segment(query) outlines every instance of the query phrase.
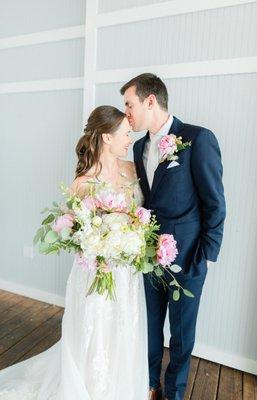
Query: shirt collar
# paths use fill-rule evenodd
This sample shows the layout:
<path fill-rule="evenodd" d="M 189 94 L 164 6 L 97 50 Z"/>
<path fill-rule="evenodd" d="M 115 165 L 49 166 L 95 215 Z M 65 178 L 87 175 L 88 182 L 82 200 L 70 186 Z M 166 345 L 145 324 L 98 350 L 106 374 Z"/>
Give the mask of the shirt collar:
<path fill-rule="evenodd" d="M 174 119 L 172 115 L 169 115 L 169 117 L 167 121 L 166 122 L 156 134 L 152 134 L 150 133 L 149 137 L 151 141 L 154 140 L 154 141 L 159 139 L 168 134 L 172 125 Z"/>

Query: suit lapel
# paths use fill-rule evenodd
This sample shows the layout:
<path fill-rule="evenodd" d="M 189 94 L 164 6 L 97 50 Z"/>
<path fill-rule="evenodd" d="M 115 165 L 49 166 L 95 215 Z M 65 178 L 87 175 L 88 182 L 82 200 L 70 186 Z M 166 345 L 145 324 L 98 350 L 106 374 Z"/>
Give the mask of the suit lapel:
<path fill-rule="evenodd" d="M 165 172 L 169 162 L 167 161 L 163 161 L 165 162 L 160 163 L 155 171 L 153 182 L 150 194 L 150 201 L 153 196 Z M 174 116 L 173 122 L 169 131 L 168 134 L 173 134 L 178 135 L 181 130 L 183 129 L 184 125 L 180 120 L 175 117 Z"/>
<path fill-rule="evenodd" d="M 140 184 L 146 200 L 147 198 L 148 200 L 150 193 L 150 189 L 143 160 L 143 154 L 145 146 L 146 143 L 149 138 L 149 132 L 147 132 L 147 134 L 139 141 L 138 146 L 138 154 L 137 161 L 138 169 L 137 173 L 139 178 L 140 178 Z"/>

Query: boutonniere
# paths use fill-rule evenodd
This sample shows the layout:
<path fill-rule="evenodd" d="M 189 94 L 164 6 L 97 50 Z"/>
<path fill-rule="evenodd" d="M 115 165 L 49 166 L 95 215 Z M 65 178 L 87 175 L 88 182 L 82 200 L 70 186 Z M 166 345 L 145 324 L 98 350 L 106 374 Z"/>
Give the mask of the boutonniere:
<path fill-rule="evenodd" d="M 182 143 L 182 137 L 177 137 L 177 136 L 173 134 L 169 134 L 162 137 L 162 138 L 158 144 L 159 152 L 160 150 L 161 158 L 160 163 L 166 160 L 176 160 L 179 158 L 177 154 L 179 151 L 183 150 L 187 147 L 191 146 L 191 141 Z"/>

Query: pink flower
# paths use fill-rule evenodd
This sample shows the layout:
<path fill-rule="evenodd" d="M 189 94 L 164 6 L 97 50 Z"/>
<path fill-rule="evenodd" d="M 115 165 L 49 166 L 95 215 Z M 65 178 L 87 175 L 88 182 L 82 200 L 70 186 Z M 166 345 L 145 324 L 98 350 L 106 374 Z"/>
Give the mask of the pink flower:
<path fill-rule="evenodd" d="M 157 252 L 157 260 L 161 265 L 166 266 L 171 264 L 175 259 L 178 253 L 178 251 L 176 245 L 177 242 L 174 239 L 173 235 L 167 234 L 163 234 L 159 236 Z"/>
<path fill-rule="evenodd" d="M 70 228 L 73 226 L 74 216 L 75 215 L 69 214 L 68 213 L 58 217 L 53 226 L 52 230 L 58 233 L 60 232 L 65 228 Z"/>
<path fill-rule="evenodd" d="M 177 151 L 176 136 L 177 135 L 169 134 L 171 135 L 166 135 L 162 137 L 162 138 L 158 144 L 158 147 L 160 151 L 160 153 L 162 157 L 169 154 L 174 154 L 175 151 Z"/>
<path fill-rule="evenodd" d="M 75 253 L 75 260 L 79 266 L 80 265 L 83 269 L 88 270 L 95 270 L 97 266 L 97 263 L 95 259 L 88 259 L 85 257 L 84 257 L 82 253 Z"/>
<path fill-rule="evenodd" d="M 150 221 L 151 215 L 151 211 L 143 207 L 137 207 L 136 212 L 135 210 L 135 215 L 138 217 L 139 221 L 143 224 L 148 224 Z"/>
<path fill-rule="evenodd" d="M 82 202 L 86 208 L 90 210 L 91 211 L 98 207 L 97 206 L 95 199 L 91 197 L 85 197 L 82 201 Z"/>
<path fill-rule="evenodd" d="M 104 190 L 97 194 L 96 199 L 100 207 L 107 210 L 112 210 L 121 211 L 125 209 L 126 207 L 125 193 L 117 193 L 113 191 L 108 190 Z"/>

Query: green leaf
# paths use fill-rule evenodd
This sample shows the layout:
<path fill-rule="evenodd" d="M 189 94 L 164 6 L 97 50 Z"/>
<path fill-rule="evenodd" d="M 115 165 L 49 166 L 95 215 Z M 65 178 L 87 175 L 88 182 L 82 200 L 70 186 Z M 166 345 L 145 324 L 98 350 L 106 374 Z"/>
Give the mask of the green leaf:
<path fill-rule="evenodd" d="M 52 202 L 53 206 L 58 208 L 59 206 L 57 202 L 54 201 Z"/>
<path fill-rule="evenodd" d="M 193 298 L 194 298 L 194 294 L 188 290 L 187 289 L 183 289 L 183 293 L 187 296 Z"/>
<path fill-rule="evenodd" d="M 63 240 L 68 240 L 70 236 L 71 229 L 69 228 L 64 228 L 60 233 Z"/>
<path fill-rule="evenodd" d="M 49 211 L 49 208 L 44 208 L 40 213 L 42 214 L 46 212 L 47 211 Z"/>
<path fill-rule="evenodd" d="M 177 273 L 181 271 L 183 269 L 178 265 L 174 264 L 169 267 L 169 268 L 172 272 Z"/>
<path fill-rule="evenodd" d="M 46 234 L 45 239 L 44 239 L 46 243 L 51 243 L 49 244 L 56 242 L 58 240 L 58 236 L 59 237 L 57 233 L 51 230 L 52 231 L 50 231 Z"/>
<path fill-rule="evenodd" d="M 162 268 L 158 266 L 154 271 L 157 277 L 158 276 L 159 277 L 163 275 L 163 269 Z"/>
<path fill-rule="evenodd" d="M 46 218 L 42 221 L 42 225 L 48 224 L 54 221 L 55 217 L 53 214 L 49 214 L 47 218 Z"/>
<path fill-rule="evenodd" d="M 46 254 L 52 254 L 60 252 L 59 251 L 59 249 L 55 247 L 50 247 L 46 250 Z"/>
<path fill-rule="evenodd" d="M 48 244 L 44 242 L 40 242 L 39 245 L 39 252 L 42 253 L 46 253 L 46 252 L 49 248 L 49 244 Z"/>
<path fill-rule="evenodd" d="M 34 235 L 33 244 L 36 245 L 39 240 L 43 237 L 44 233 L 44 228 L 42 227 L 38 229 L 35 236 Z"/>
<path fill-rule="evenodd" d="M 145 273 L 153 272 L 154 268 L 153 264 L 150 263 L 146 261 L 144 261 L 143 268 L 142 272 Z"/>
<path fill-rule="evenodd" d="M 67 207 L 70 209 L 72 208 L 73 203 L 73 199 L 69 200 L 66 202 Z"/>
<path fill-rule="evenodd" d="M 156 253 L 155 248 L 153 247 L 146 247 L 146 256 L 149 257 L 154 257 Z"/>
<path fill-rule="evenodd" d="M 179 290 L 174 290 L 173 295 L 173 299 L 174 301 L 178 301 L 180 297 L 180 293 Z"/>

